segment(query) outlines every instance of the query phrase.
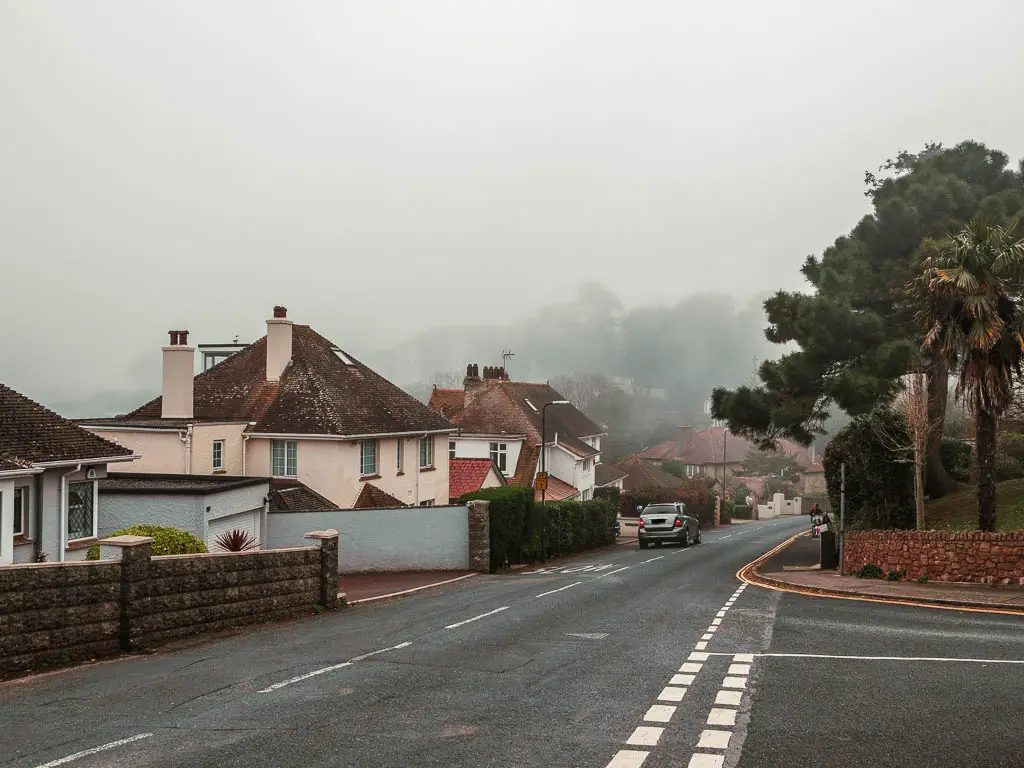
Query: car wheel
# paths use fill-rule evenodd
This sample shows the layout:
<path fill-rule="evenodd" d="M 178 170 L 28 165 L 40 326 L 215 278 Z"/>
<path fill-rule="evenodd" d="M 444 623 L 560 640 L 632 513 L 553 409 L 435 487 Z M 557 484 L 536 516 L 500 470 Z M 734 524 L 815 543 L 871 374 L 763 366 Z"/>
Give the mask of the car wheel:
<path fill-rule="evenodd" d="M 701 530 L 699 526 L 698 526 L 697 530 L 697 534 L 694 543 L 696 544 L 700 544 L 702 539 L 701 536 Z"/>
<path fill-rule="evenodd" d="M 679 543 L 682 548 L 688 548 L 690 545 L 690 539 L 688 530 L 684 532 L 683 536 Z"/>

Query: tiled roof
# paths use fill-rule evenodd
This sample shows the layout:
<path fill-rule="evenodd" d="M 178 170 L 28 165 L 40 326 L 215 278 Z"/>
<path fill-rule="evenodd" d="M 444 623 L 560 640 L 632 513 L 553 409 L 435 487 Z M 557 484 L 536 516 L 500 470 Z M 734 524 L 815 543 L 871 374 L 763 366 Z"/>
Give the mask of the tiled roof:
<path fill-rule="evenodd" d="M 99 491 L 106 493 L 166 493 L 203 494 L 262 484 L 266 486 L 269 482 L 268 478 L 219 475 L 197 475 L 142 473 L 118 473 L 110 473 L 106 478 L 99 480 Z"/>
<path fill-rule="evenodd" d="M 389 508 L 399 508 L 407 506 L 406 504 L 375 486 L 371 483 L 367 482 L 363 486 L 352 509 Z"/>
<path fill-rule="evenodd" d="M 13 459 L 0 457 L 0 472 L 10 472 L 22 470 L 28 471 L 29 467 L 23 462 L 17 461 Z"/>
<path fill-rule="evenodd" d="M 482 458 L 456 458 L 449 460 L 449 498 L 454 499 L 460 498 L 463 494 L 479 490 L 492 469 L 503 485 L 507 483 L 502 474 L 494 464 L 493 460 Z"/>
<path fill-rule="evenodd" d="M 523 487 L 532 487 L 537 470 L 541 451 L 539 444 L 527 440 L 522 443 L 515 471 L 511 479 L 511 484 Z"/>
<path fill-rule="evenodd" d="M 553 441 L 555 433 L 576 438 L 580 438 L 603 434 L 607 431 L 590 419 L 572 404 L 548 407 L 545 426 L 548 433 L 545 437 L 546 442 Z M 539 435 L 542 408 L 547 403 L 565 398 L 548 384 L 542 384 L 511 382 L 498 382 L 515 404 L 532 423 Z"/>
<path fill-rule="evenodd" d="M 101 438 L 4 385 L 0 383 L 0 459 L 24 466 L 28 464 L 63 461 L 87 460 L 133 456 L 131 450 Z"/>
<path fill-rule="evenodd" d="M 457 389 L 447 389 L 434 387 L 429 402 L 429 408 L 450 420 L 463 411 L 465 390 Z"/>
<path fill-rule="evenodd" d="M 627 476 L 627 473 L 620 468 L 614 465 L 600 463 L 595 466 L 595 484 L 598 486 L 608 485 L 618 480 Z"/>
<path fill-rule="evenodd" d="M 574 498 L 579 494 L 579 490 L 565 482 L 549 474 L 547 489 L 543 497 L 549 501 L 560 501 Z M 542 492 L 538 490 L 535 493 L 535 501 L 541 501 L 542 497 Z"/>
<path fill-rule="evenodd" d="M 756 446 L 744 437 L 735 434 L 723 427 L 713 427 L 693 432 L 689 448 L 682 446 L 675 440 L 665 442 L 647 449 L 639 454 L 641 458 L 651 460 L 675 460 L 681 463 L 700 466 L 710 464 L 742 464 L 751 451 L 757 451 Z M 792 455 L 801 466 L 807 466 L 811 463 L 807 449 L 788 440 L 779 440 L 779 452 L 786 455 Z"/>
<path fill-rule="evenodd" d="M 654 466 L 638 456 L 634 455 L 626 458 L 614 465 L 626 474 L 623 486 L 625 490 L 641 489 L 663 487 L 677 488 L 685 485 L 683 480 Z"/>
<path fill-rule="evenodd" d="M 271 490 L 269 494 L 269 512 L 313 512 L 338 510 L 338 506 L 325 497 L 300 482 L 288 480 L 272 480 L 271 485 Z"/>
<path fill-rule="evenodd" d="M 292 326 L 292 361 L 276 383 L 266 381 L 266 336 L 194 377 L 194 421 L 237 421 L 256 422 L 247 429 L 253 433 L 337 435 L 346 436 L 411 432 L 440 432 L 454 429 L 449 421 L 376 373 L 309 327 L 297 324 Z M 159 397 L 124 416 L 113 420 L 92 421 L 87 423 L 131 423 L 161 417 L 161 401 Z"/>

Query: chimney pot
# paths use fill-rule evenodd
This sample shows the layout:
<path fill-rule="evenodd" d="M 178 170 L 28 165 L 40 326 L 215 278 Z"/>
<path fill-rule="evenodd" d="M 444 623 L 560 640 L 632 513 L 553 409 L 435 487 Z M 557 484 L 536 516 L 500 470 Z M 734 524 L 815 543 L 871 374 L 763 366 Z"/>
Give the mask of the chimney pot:
<path fill-rule="evenodd" d="M 173 330 L 168 331 L 169 337 L 169 345 L 174 346 L 178 344 L 178 332 Z"/>
<path fill-rule="evenodd" d="M 178 341 L 179 345 L 187 345 L 187 342 L 189 331 L 185 330 L 183 331 L 178 331 Z"/>
<path fill-rule="evenodd" d="M 287 311 L 286 307 L 282 306 L 275 306 L 273 309 L 273 316 L 276 318 L 282 318 L 282 319 L 287 317 Z"/>

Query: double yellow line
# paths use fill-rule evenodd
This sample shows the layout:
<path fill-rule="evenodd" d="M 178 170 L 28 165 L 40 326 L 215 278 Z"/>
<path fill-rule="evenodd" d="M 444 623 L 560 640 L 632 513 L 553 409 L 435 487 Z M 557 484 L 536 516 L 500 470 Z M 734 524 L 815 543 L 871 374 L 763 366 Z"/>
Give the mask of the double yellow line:
<path fill-rule="evenodd" d="M 800 537 L 809 535 L 810 531 L 804 531 L 791 537 L 741 568 L 736 573 L 736 578 L 745 583 L 776 591 L 814 597 L 819 597 L 855 601 L 919 607 L 943 610 L 1005 615 L 1024 616 L 1024 611 L 1007 609 L 949 605 L 910 599 L 892 599 L 873 596 L 844 594 L 826 589 L 819 590 L 791 585 L 783 586 L 781 582 L 767 579 L 756 572 L 757 567 L 778 552 L 786 548 Z"/>

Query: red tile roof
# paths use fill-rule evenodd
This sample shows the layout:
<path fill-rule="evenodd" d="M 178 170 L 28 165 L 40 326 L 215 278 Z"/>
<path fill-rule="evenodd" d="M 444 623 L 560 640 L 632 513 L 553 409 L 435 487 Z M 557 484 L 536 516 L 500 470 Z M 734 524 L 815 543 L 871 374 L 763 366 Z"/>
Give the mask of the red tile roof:
<path fill-rule="evenodd" d="M 271 490 L 269 494 L 269 512 L 313 512 L 338 510 L 338 506 L 322 495 L 300 482 L 291 480 L 276 480 L 271 481 Z"/>
<path fill-rule="evenodd" d="M 255 433 L 350 436 L 410 432 L 439 432 L 455 430 L 449 421 L 385 379 L 306 325 L 293 325 L 292 360 L 277 383 L 266 381 L 266 337 L 262 338 L 194 378 L 194 421 L 237 421 L 256 422 L 247 429 Z M 160 396 L 123 417 L 85 422 L 93 424 L 124 424 L 161 418 L 161 401 Z"/>
<path fill-rule="evenodd" d="M 458 499 L 464 494 L 479 490 L 483 485 L 489 473 L 492 469 L 503 485 L 507 483 L 502 474 L 491 459 L 477 458 L 457 458 L 449 460 L 449 498 Z"/>
<path fill-rule="evenodd" d="M 549 474 L 547 489 L 543 497 L 548 501 L 559 501 L 571 499 L 579 494 L 579 490 L 565 482 Z M 535 501 L 541 501 L 542 497 L 542 492 L 536 489 L 535 494 Z"/>
<path fill-rule="evenodd" d="M 352 508 L 357 509 L 384 508 L 399 508 L 407 506 L 406 504 L 375 486 L 371 483 L 367 482 L 363 486 Z"/>
<path fill-rule="evenodd" d="M 623 484 L 624 490 L 630 490 L 665 487 L 670 488 L 682 488 L 685 484 L 683 480 L 654 466 L 638 456 L 632 455 L 613 465 L 626 474 Z"/>
<path fill-rule="evenodd" d="M 12 469 L 39 463 L 129 457 L 133 455 L 132 450 L 101 438 L 4 385 L 0 383 L 0 459 Z"/>

